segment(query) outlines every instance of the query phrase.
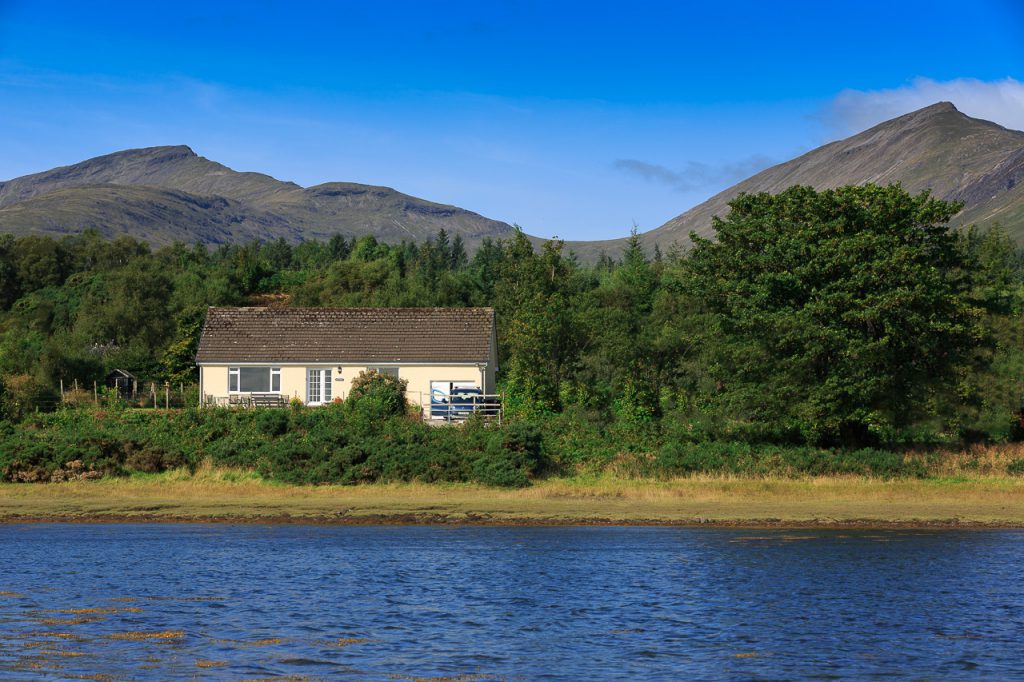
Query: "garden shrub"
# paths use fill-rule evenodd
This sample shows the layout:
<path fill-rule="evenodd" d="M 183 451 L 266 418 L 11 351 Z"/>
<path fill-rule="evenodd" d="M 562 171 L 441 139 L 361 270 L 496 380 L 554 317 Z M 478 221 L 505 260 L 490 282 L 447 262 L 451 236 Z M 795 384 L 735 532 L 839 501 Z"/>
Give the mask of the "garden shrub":
<path fill-rule="evenodd" d="M 474 461 L 472 467 L 473 479 L 486 485 L 501 487 L 524 487 L 529 485 L 529 476 L 538 471 L 544 463 L 541 431 L 536 425 L 528 422 L 513 422 L 493 434 L 485 449 Z"/>
<path fill-rule="evenodd" d="M 65 408 L 52 413 L 32 414 L 19 423 L 0 421 L 0 479 L 9 481 L 58 480 L 138 472 L 153 473 L 184 466 L 193 470 L 206 458 L 216 465 L 249 469 L 269 479 L 292 483 L 351 484 L 382 481 L 473 482 L 512 488 L 528 485 L 532 477 L 558 471 L 613 471 L 629 475 L 713 473 L 761 476 L 781 476 L 845 474 L 890 477 L 926 475 L 923 459 L 906 459 L 900 453 L 877 449 L 843 450 L 798 446 L 716 441 L 696 443 L 685 438 L 674 439 L 645 424 L 617 424 L 578 409 L 536 422 L 512 421 L 500 427 L 472 418 L 463 425 L 435 427 L 401 413 L 382 417 L 371 391 L 353 402 L 313 409 L 261 410 L 189 409 L 178 412 Z M 1007 470 L 1014 475 L 1024 475 L 1024 464 L 1012 463 Z"/>
<path fill-rule="evenodd" d="M 496 487 L 521 488 L 529 485 L 529 479 L 523 470 L 515 465 L 509 457 L 495 457 L 490 454 L 478 459 L 473 465 L 473 477 L 477 482 Z"/>
<path fill-rule="evenodd" d="M 756 445 L 741 443 L 711 443 L 670 442 L 660 450 L 655 460 L 657 468 L 670 475 L 701 473 L 709 474 L 766 475 L 796 476 L 801 475 L 821 476 L 828 475 L 868 475 L 886 478 L 905 477 L 924 477 L 927 472 L 924 463 L 917 460 L 907 460 L 898 452 L 867 448 L 856 450 L 835 450 L 802 446 Z"/>
<path fill-rule="evenodd" d="M 270 436 L 280 436 L 287 432 L 289 428 L 289 418 L 286 411 L 279 409 L 268 409 L 264 410 L 259 410 L 255 419 L 257 428 L 264 434 Z"/>
<path fill-rule="evenodd" d="M 1024 476 L 1024 458 L 1018 458 L 1008 463 L 1006 470 L 1008 475 L 1015 476 Z"/>
<path fill-rule="evenodd" d="M 181 452 L 168 451 L 158 446 L 147 444 L 128 452 L 124 460 L 124 468 L 130 471 L 149 473 L 157 473 L 184 466 L 188 463 L 185 454 Z"/>
<path fill-rule="evenodd" d="M 1 396 L 3 400 L 2 414 L 16 421 L 23 420 L 31 414 L 37 412 L 52 412 L 60 402 L 60 396 L 47 384 L 28 374 L 5 376 L 3 382 L 4 388 Z"/>
<path fill-rule="evenodd" d="M 347 402 L 351 408 L 359 409 L 368 415 L 379 418 L 384 418 L 391 416 L 404 415 L 408 409 L 406 395 L 407 381 L 391 375 L 380 374 L 375 370 L 367 370 L 360 373 L 352 382 L 349 392 Z"/>

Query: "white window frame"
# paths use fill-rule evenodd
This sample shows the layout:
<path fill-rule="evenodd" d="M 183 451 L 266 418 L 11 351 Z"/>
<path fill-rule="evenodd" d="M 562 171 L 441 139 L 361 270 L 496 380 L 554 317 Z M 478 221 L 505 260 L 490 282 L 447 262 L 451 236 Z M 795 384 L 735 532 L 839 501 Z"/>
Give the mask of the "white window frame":
<path fill-rule="evenodd" d="M 333 402 L 334 396 L 333 384 L 334 378 L 334 373 L 330 367 L 312 367 L 307 369 L 306 374 L 306 403 L 309 405 L 325 405 Z M 315 373 L 317 377 L 316 385 L 317 400 L 313 400 L 313 377 Z"/>
<path fill-rule="evenodd" d="M 265 393 L 273 394 L 281 394 L 281 367 L 260 366 L 256 366 L 257 369 L 269 369 L 269 386 L 270 390 Z M 254 392 L 246 391 L 244 392 L 240 390 L 240 371 L 241 367 L 238 366 L 228 367 L 228 390 L 229 394 L 250 394 Z M 264 393 L 261 391 L 256 391 L 256 393 Z M 234 388 L 232 388 L 232 382 L 234 382 Z M 274 388 L 276 382 L 277 389 Z"/>

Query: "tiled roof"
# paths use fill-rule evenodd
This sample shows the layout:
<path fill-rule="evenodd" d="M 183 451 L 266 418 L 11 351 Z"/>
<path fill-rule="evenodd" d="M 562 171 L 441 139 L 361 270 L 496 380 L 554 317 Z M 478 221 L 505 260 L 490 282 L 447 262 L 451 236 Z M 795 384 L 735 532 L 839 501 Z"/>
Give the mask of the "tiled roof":
<path fill-rule="evenodd" d="M 208 312 L 196 356 L 197 363 L 236 362 L 486 362 L 489 358 L 495 311 L 490 308 L 306 308 L 271 307 L 211 308 Z"/>

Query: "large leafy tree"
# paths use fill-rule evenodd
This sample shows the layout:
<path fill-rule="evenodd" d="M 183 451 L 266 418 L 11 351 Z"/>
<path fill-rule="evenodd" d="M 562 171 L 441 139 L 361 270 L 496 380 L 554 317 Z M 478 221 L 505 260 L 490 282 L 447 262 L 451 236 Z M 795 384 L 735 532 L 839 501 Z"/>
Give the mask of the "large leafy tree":
<path fill-rule="evenodd" d="M 8 235 L 1 235 L 0 240 L 0 311 L 7 311 L 20 296 L 20 283 L 18 279 L 17 268 L 13 258 L 12 249 L 14 239 Z"/>
<path fill-rule="evenodd" d="M 498 320 L 503 372 L 513 408 L 525 414 L 556 411 L 562 408 L 561 390 L 572 370 L 580 352 L 581 332 L 578 322 L 576 264 L 562 255 L 563 243 L 559 241 L 545 242 L 540 254 L 535 253 L 531 242 L 520 230 L 503 246 L 503 254 L 497 269 L 498 280 L 495 286 L 495 304 Z"/>
<path fill-rule="evenodd" d="M 808 187 L 793 187 L 779 194 L 743 195 L 733 201 L 727 218 L 715 220 L 716 242 L 696 237 L 688 268 L 690 293 L 704 308 L 703 344 L 714 389 L 711 403 L 718 409 L 776 433 L 798 434 L 814 442 L 866 443 L 887 429 L 900 428 L 935 407 L 934 394 L 955 384 L 959 368 L 969 361 L 982 338 L 981 313 L 970 298 L 969 258 L 947 223 L 961 207 L 922 195 L 912 196 L 897 185 L 884 187 L 867 185 L 818 192 Z"/>
<path fill-rule="evenodd" d="M 624 251 L 621 265 L 612 269 L 589 297 L 591 304 L 580 312 L 587 315 L 589 336 L 593 339 L 591 352 L 587 354 L 583 372 L 585 379 L 582 389 L 603 399 L 614 407 L 617 415 L 631 421 L 646 421 L 660 414 L 660 391 L 664 368 L 656 351 L 656 343 L 661 326 L 652 315 L 658 286 L 657 274 L 643 251 L 635 229 Z"/>

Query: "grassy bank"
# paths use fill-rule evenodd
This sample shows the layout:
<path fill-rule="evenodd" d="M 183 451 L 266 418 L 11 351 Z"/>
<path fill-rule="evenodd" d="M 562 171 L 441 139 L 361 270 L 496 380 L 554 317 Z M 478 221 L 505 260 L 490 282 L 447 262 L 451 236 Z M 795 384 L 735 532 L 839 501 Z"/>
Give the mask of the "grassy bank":
<path fill-rule="evenodd" d="M 268 482 L 250 473 L 228 470 L 202 469 L 193 474 L 184 469 L 155 475 L 60 483 L 0 484 L 0 521 L 54 520 L 71 521 L 226 521 L 340 523 L 624 524 L 821 525 L 964 525 L 1024 527 L 1024 479 L 991 475 L 888 480 L 861 477 L 751 478 L 698 476 L 660 481 L 623 479 L 611 476 L 542 479 L 527 489 L 502 490 L 464 483 L 426 484 L 414 483 L 331 486 L 299 486 Z"/>
<path fill-rule="evenodd" d="M 610 474 L 621 478 L 660 479 L 696 475 L 729 476 L 754 479 L 861 476 L 889 479 L 965 476 L 1024 476 L 1024 446 L 1017 442 L 967 447 L 953 442 L 898 444 L 885 448 L 842 449 L 793 444 L 701 440 L 674 422 L 667 425 L 607 423 L 578 414 L 551 415 L 534 421 L 510 421 L 497 428 L 478 421 L 461 426 L 434 427 L 383 407 L 379 401 L 366 398 L 324 408 L 275 410 L 186 410 L 154 411 L 66 409 L 13 423 L 0 421 L 0 482 L 44 483 L 130 476 L 185 468 L 193 472 L 203 466 L 254 471 L 267 480 L 296 485 L 357 485 L 381 483 L 476 483 L 493 487 L 526 488 L 534 481 L 552 477 Z"/>
<path fill-rule="evenodd" d="M 400 414 L 394 416 L 373 400 L 352 401 L 322 409 L 233 411 L 219 410 L 150 412 L 67 409 L 14 424 L 0 422 L 0 520 L 200 520 L 340 522 L 476 523 L 843 524 L 929 524 L 1024 525 L 1024 444 L 1010 443 L 968 446 L 947 443 L 885 449 L 840 450 L 806 446 L 690 440 L 662 429 L 600 424 L 560 414 L 535 422 L 511 422 L 497 428 L 480 423 L 436 428 Z"/>

